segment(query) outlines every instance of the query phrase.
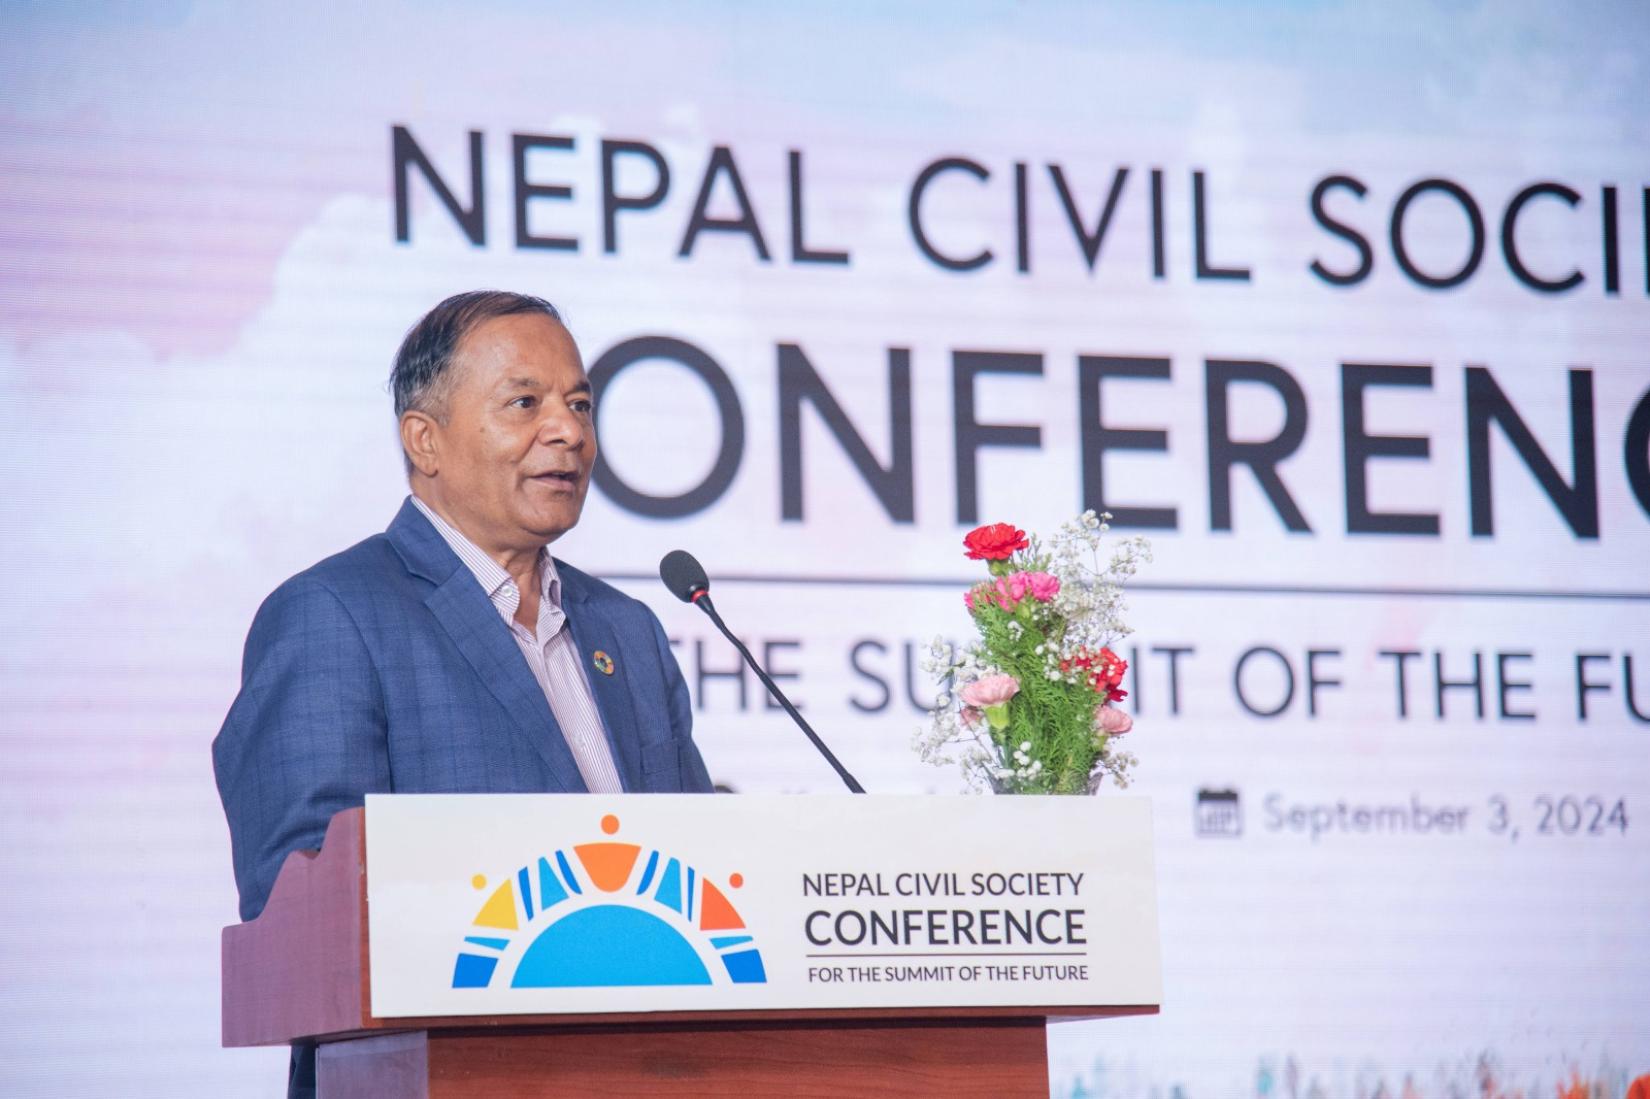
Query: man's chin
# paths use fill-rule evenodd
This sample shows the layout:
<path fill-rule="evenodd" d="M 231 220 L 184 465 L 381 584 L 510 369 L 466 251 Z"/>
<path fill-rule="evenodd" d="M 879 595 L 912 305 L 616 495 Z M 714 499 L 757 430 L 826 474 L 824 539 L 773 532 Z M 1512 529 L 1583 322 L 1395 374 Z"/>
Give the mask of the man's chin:
<path fill-rule="evenodd" d="M 547 544 L 559 538 L 573 528 L 579 520 L 582 512 L 582 499 L 575 504 L 552 512 L 540 511 L 526 517 L 523 526 L 540 538 Z"/>

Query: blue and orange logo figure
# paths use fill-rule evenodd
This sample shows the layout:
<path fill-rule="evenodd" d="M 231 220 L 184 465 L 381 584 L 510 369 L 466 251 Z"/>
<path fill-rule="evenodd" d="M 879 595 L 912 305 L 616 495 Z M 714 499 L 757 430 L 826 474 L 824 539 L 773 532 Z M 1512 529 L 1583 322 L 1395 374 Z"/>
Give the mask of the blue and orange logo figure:
<path fill-rule="evenodd" d="M 455 960 L 452 988 L 491 988 L 500 968 L 511 969 L 509 987 L 526 988 L 705 985 L 725 982 L 712 976 L 714 967 L 725 971 L 727 983 L 766 983 L 762 958 L 741 917 L 720 887 L 676 858 L 630 843 L 606 841 L 577 845 L 537 859 L 495 887 L 478 912 Z M 601 819 L 602 832 L 612 837 L 619 829 L 618 818 L 610 814 Z M 728 878 L 728 887 L 738 890 L 744 881 L 737 872 Z M 488 879 L 478 873 L 471 881 L 476 889 L 486 889 Z M 719 967 L 707 965 L 707 957 L 719 960 Z"/>

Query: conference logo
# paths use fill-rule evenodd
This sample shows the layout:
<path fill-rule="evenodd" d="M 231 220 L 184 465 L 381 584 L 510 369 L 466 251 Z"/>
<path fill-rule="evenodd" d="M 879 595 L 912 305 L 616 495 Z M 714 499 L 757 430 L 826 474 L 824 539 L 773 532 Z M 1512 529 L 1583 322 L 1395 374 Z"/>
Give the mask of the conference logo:
<path fill-rule="evenodd" d="M 671 986 L 766 983 L 761 951 L 724 889 L 683 860 L 634 843 L 607 840 L 573 845 L 540 857 L 494 885 L 468 928 L 454 962 L 453 989 Z M 600 820 L 601 831 L 610 838 L 620 830 L 619 818 L 610 814 Z M 728 889 L 741 889 L 743 877 L 735 872 L 726 879 Z M 470 882 L 480 892 L 492 885 L 483 873 Z"/>

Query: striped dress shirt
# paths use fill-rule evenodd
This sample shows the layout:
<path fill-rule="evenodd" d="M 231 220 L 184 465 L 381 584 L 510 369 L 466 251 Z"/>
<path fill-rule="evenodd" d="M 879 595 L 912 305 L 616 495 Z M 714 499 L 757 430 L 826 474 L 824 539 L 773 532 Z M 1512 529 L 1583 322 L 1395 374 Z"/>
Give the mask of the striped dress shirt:
<path fill-rule="evenodd" d="M 561 605 L 559 577 L 548 549 L 541 550 L 540 565 L 541 592 L 535 631 L 529 631 L 514 618 L 520 603 L 520 592 L 513 578 L 503 567 L 414 495 L 412 501 L 476 578 L 509 629 L 546 698 L 590 793 L 620 793 L 622 786 L 594 699 Z"/>

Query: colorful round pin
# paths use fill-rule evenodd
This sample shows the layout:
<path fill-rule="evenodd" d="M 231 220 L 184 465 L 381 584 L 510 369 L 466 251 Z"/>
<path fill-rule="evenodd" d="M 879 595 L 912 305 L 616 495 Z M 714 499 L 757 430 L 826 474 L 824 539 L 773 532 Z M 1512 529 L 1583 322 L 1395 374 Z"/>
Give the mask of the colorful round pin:
<path fill-rule="evenodd" d="M 603 674 L 610 676 L 614 673 L 615 666 L 613 660 L 605 651 L 598 650 L 593 653 L 592 659 L 594 667 Z"/>

